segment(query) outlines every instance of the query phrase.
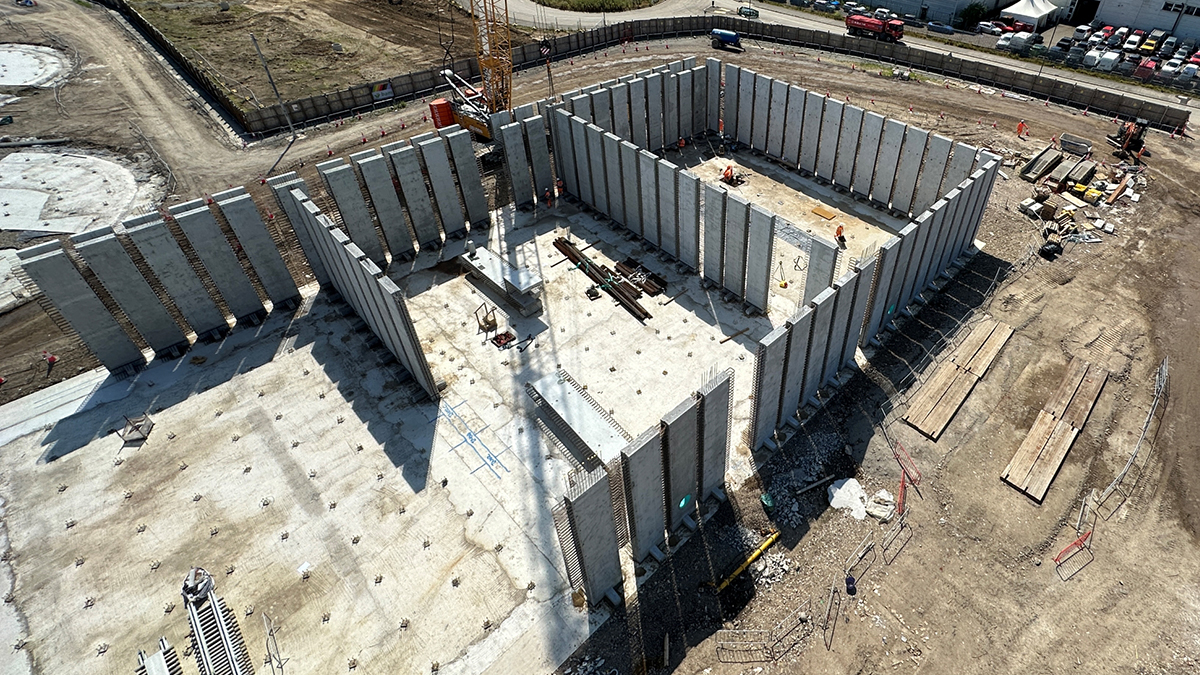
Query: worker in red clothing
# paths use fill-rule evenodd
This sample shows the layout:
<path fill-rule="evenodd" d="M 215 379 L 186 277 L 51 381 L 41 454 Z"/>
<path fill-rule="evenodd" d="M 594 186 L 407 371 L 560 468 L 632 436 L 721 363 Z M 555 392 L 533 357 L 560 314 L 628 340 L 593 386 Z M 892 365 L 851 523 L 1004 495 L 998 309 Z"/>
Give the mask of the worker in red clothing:
<path fill-rule="evenodd" d="M 52 370 L 54 365 L 57 361 L 57 357 L 49 352 L 43 350 L 41 353 L 41 357 L 47 364 L 47 371 L 46 375 L 49 376 Z"/>
<path fill-rule="evenodd" d="M 559 177 L 556 182 L 557 193 L 561 196 L 564 192 L 564 183 L 563 178 Z"/>
<path fill-rule="evenodd" d="M 722 181 L 732 185 L 735 179 L 734 172 L 732 164 L 729 164 L 722 174 Z"/>
<path fill-rule="evenodd" d="M 842 247 L 845 247 L 846 241 L 844 235 L 844 229 L 842 225 L 838 225 L 836 229 L 835 234 L 837 241 Z"/>
<path fill-rule="evenodd" d="M 544 193 L 543 197 L 545 201 L 547 208 L 553 208 L 553 204 L 554 198 L 551 189 L 547 188 Z"/>
<path fill-rule="evenodd" d="M 1017 134 L 1019 139 L 1027 135 L 1029 131 L 1029 127 L 1024 120 L 1021 120 L 1017 126 Z"/>

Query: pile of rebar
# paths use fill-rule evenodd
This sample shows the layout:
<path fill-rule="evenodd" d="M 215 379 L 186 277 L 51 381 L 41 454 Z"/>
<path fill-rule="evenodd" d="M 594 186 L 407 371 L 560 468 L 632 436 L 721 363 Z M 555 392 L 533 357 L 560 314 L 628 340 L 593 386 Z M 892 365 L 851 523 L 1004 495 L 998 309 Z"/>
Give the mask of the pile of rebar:
<path fill-rule="evenodd" d="M 637 300 L 640 295 L 640 291 L 604 265 L 597 264 L 581 252 L 577 246 L 564 237 L 559 237 L 554 242 L 555 248 L 566 256 L 571 263 L 586 274 L 595 283 L 598 288 L 606 292 L 639 321 L 643 323 L 652 316 Z"/>

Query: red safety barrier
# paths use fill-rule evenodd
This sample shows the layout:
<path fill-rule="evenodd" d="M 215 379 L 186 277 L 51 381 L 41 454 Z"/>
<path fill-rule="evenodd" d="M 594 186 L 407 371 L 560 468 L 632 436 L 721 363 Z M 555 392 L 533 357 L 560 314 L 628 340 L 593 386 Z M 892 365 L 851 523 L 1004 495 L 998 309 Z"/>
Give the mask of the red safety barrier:
<path fill-rule="evenodd" d="M 1090 530 L 1062 550 L 1054 559 L 1056 565 L 1060 564 L 1072 555 L 1088 547 L 1088 543 L 1093 531 Z"/>
<path fill-rule="evenodd" d="M 920 486 L 921 473 L 917 468 L 910 455 L 900 443 L 896 442 L 892 453 L 903 471 L 908 477 L 910 483 L 915 486 Z"/>

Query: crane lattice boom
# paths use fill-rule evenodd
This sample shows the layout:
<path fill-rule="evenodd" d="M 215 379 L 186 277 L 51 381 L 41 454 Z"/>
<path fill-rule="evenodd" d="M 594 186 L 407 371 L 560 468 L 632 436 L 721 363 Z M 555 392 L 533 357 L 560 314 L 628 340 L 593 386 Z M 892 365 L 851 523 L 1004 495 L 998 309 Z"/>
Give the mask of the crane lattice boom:
<path fill-rule="evenodd" d="M 489 113 L 510 109 L 511 105 L 512 60 L 510 28 L 507 11 L 507 0 L 471 0 L 471 12 L 475 37 L 476 53 L 481 73 L 483 93 Z"/>

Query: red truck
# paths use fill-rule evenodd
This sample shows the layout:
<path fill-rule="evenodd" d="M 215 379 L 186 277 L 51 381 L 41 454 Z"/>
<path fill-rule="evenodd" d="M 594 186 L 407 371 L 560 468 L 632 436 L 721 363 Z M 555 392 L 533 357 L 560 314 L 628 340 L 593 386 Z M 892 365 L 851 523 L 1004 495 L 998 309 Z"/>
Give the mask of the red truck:
<path fill-rule="evenodd" d="M 846 17 L 845 22 L 848 32 L 851 36 L 866 37 L 893 42 L 898 42 L 903 38 L 904 28 L 904 22 L 897 19 L 887 21 L 864 15 L 850 15 Z"/>

